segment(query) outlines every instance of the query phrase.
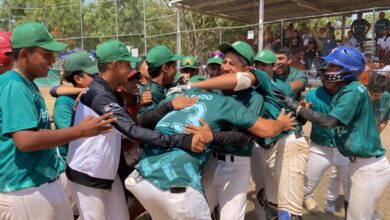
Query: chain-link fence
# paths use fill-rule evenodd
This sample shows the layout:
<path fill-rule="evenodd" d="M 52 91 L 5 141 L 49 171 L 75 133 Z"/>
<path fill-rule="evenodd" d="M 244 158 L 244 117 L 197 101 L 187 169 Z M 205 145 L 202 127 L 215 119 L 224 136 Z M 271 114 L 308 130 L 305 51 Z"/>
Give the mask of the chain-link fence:
<path fill-rule="evenodd" d="M 235 22 L 229 22 L 224 19 L 171 8 L 162 0 L 90 0 L 86 1 L 74 0 L 34 0 L 27 3 L 21 0 L 4 0 L 0 12 L 0 27 L 5 30 L 11 30 L 14 26 L 27 21 L 36 21 L 45 23 L 56 38 L 69 44 L 68 50 L 84 49 L 88 51 L 94 50 L 99 43 L 111 39 L 119 39 L 128 45 L 134 55 L 144 56 L 148 48 L 158 44 L 165 44 L 177 52 L 186 55 L 196 55 L 199 59 L 200 63 L 204 63 L 210 51 L 217 49 L 220 43 L 240 40 L 248 42 L 256 52 L 260 48 L 265 48 L 277 50 L 282 46 L 289 47 L 293 57 L 292 65 L 307 70 L 318 68 L 321 64 L 319 57 L 326 55 L 337 45 L 348 45 L 360 48 L 368 57 L 382 66 L 390 64 L 390 36 L 389 32 L 390 24 L 390 8 L 373 8 L 361 12 L 355 11 L 333 14 L 326 14 L 315 17 L 307 17 L 266 22 L 262 24 L 246 24 Z M 262 43 L 259 47 L 259 27 L 263 27 Z"/>

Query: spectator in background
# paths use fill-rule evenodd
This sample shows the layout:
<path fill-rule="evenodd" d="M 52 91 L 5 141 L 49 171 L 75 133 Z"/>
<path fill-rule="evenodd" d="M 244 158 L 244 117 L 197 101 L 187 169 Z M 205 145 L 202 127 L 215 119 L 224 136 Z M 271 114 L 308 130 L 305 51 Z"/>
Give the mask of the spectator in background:
<path fill-rule="evenodd" d="M 383 64 L 383 59 L 389 59 L 385 57 L 385 53 L 387 48 L 387 45 L 390 45 L 390 42 L 389 31 L 390 30 L 386 29 L 381 32 L 383 33 L 378 33 L 377 48 L 377 52 L 379 59 L 380 63 Z"/>
<path fill-rule="evenodd" d="M 275 36 L 271 28 L 271 26 L 267 26 L 264 32 L 263 38 L 264 40 L 263 44 L 264 48 L 267 47 L 271 47 L 273 42 L 274 42 L 275 38 Z"/>
<path fill-rule="evenodd" d="M 325 28 L 326 32 L 332 32 L 334 35 L 335 29 L 332 25 L 330 21 L 328 23 L 327 21 Z"/>
<path fill-rule="evenodd" d="M 303 46 L 304 49 L 307 49 L 310 39 L 313 37 L 311 33 L 310 34 L 310 30 L 309 28 L 305 28 L 303 31 L 302 36 L 301 34 Z"/>
<path fill-rule="evenodd" d="M 285 41 L 288 42 L 287 46 L 291 41 L 289 40 L 293 37 L 294 27 L 293 23 L 290 23 L 285 30 L 284 37 Z"/>
<path fill-rule="evenodd" d="M 350 31 L 352 30 L 348 31 L 348 36 L 343 40 L 343 44 L 349 46 L 353 47 L 357 47 L 358 41 L 357 43 L 357 39 L 354 36 L 352 31 Z"/>
<path fill-rule="evenodd" d="M 308 45 L 304 52 L 304 59 L 306 66 L 307 69 L 310 69 L 312 65 L 315 60 L 316 56 L 317 58 L 319 54 L 317 43 L 315 39 L 314 38 L 310 38 Z M 317 66 L 319 65 L 315 63 L 316 67 Z"/>
<path fill-rule="evenodd" d="M 308 27 L 307 28 L 307 23 L 303 23 L 302 22 L 301 27 L 299 31 L 299 36 L 302 38 L 303 35 Z"/>
<path fill-rule="evenodd" d="M 327 32 L 327 38 L 322 40 L 323 46 L 321 52 L 321 56 L 324 57 L 328 55 L 334 48 L 338 46 L 336 41 L 332 32 Z"/>
<path fill-rule="evenodd" d="M 390 22 L 386 17 L 385 19 L 385 14 L 384 12 L 380 12 L 379 14 L 379 18 L 376 22 L 374 27 L 376 38 L 377 41 L 381 35 L 382 35 L 383 31 L 389 29 L 390 27 Z"/>
<path fill-rule="evenodd" d="M 371 24 L 366 20 L 362 18 L 363 13 L 362 12 L 358 12 L 357 15 L 357 19 L 353 21 L 351 25 L 351 29 L 353 32 L 354 37 L 357 39 L 359 46 L 362 51 L 364 50 L 364 41 L 367 33 L 371 27 Z"/>
<path fill-rule="evenodd" d="M 294 30 L 293 33 L 289 47 L 291 52 L 293 56 L 301 51 L 302 47 L 302 41 L 297 30 Z"/>

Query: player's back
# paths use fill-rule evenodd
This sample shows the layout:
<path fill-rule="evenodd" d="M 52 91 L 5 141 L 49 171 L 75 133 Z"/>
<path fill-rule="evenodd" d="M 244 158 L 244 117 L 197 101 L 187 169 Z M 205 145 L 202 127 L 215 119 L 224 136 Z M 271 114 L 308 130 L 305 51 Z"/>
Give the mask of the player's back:
<path fill-rule="evenodd" d="M 203 91 L 198 89 L 192 89 L 182 93 L 176 93 L 168 97 L 163 101 L 168 101 L 179 95 L 184 95 L 190 97 L 195 96 L 199 98 L 198 102 L 194 105 L 181 110 L 176 110 L 169 113 L 160 120 L 156 126 L 156 130 L 165 134 L 183 133 L 186 124 L 191 124 L 196 126 L 200 126 L 199 120 L 203 118 L 209 125 L 212 130 L 219 131 L 226 127 L 234 126 L 240 129 L 248 129 L 256 122 L 257 116 L 241 104 L 232 98 L 217 94 Z M 194 153 L 176 148 L 161 148 L 157 146 L 146 145 L 137 168 L 141 175 L 157 185 L 163 189 L 167 189 L 173 185 L 179 186 L 188 185 L 200 191 L 202 190 L 200 179 L 200 172 L 206 161 L 209 149 L 202 153 Z"/>

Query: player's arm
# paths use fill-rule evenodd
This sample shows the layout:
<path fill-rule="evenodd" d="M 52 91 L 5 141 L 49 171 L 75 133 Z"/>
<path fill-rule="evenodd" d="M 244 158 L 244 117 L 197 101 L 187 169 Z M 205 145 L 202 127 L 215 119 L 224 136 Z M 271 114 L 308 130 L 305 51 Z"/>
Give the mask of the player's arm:
<path fill-rule="evenodd" d="M 240 147 L 245 144 L 249 143 L 253 141 L 253 135 L 252 135 L 238 131 L 216 131 L 212 130 L 209 126 L 204 120 L 205 119 L 200 119 L 200 127 L 188 124 L 185 127 L 184 132 L 190 134 L 198 134 L 202 135 L 205 139 L 206 142 L 210 142 L 215 145 L 219 145 L 223 146 L 225 145 L 238 146 Z"/>
<path fill-rule="evenodd" d="M 36 108 L 36 104 L 30 90 L 19 82 L 15 81 L 9 81 L 3 88 L 0 98 L 0 107 L 3 116 L 2 121 L 2 134 L 12 136 L 16 146 L 20 151 L 27 152 L 45 149 L 62 145 L 79 138 L 92 136 L 106 132 L 107 132 L 113 128 L 107 125 L 115 121 L 115 118 L 110 119 L 113 114 L 108 114 L 98 118 L 89 117 L 85 119 L 77 126 L 69 128 L 56 130 L 44 129 L 39 128 L 39 124 L 43 121 L 47 120 L 48 115 L 47 111 L 43 111 Z"/>
<path fill-rule="evenodd" d="M 300 117 L 309 121 L 315 123 L 324 128 L 330 128 L 334 127 L 338 125 L 342 125 L 342 123 L 335 117 L 334 116 L 318 112 L 312 111 L 312 110 L 302 106 L 300 104 L 298 101 L 295 101 L 290 97 L 285 96 L 281 91 L 275 91 L 275 95 L 291 109 L 296 112 L 296 114 Z"/>
<path fill-rule="evenodd" d="M 219 89 L 217 90 L 226 89 L 232 89 L 236 91 L 238 91 L 246 89 L 250 87 L 256 83 L 256 77 L 250 72 L 237 72 L 239 73 L 234 73 L 228 74 L 221 76 L 216 77 L 206 80 L 192 83 L 190 87 L 194 87 L 207 90 L 212 89 Z"/>
<path fill-rule="evenodd" d="M 113 113 L 107 113 L 98 118 L 89 117 L 85 119 L 77 126 L 63 129 L 52 130 L 48 129 L 29 129 L 17 131 L 10 133 L 16 145 L 20 151 L 27 152 L 35 151 L 63 145 L 71 141 L 79 138 L 83 138 L 93 136 L 101 134 L 108 132 L 112 130 L 112 126 L 107 126 L 110 124 L 115 122 L 116 118 L 112 118 Z"/>
<path fill-rule="evenodd" d="M 136 125 L 135 121 L 131 118 L 125 109 L 118 103 L 116 98 L 113 94 L 109 93 L 104 93 L 95 98 L 91 106 L 91 107 L 96 113 L 100 115 L 104 114 L 108 112 L 112 112 L 114 116 L 118 119 L 114 124 L 115 129 L 121 133 L 128 138 L 139 142 L 153 145 L 168 148 L 172 147 L 176 147 L 197 152 L 203 151 L 204 147 L 201 143 L 204 139 L 198 135 L 181 134 L 165 135 L 155 131 L 148 129 L 143 128 L 140 126 Z"/>
<path fill-rule="evenodd" d="M 291 112 L 287 114 L 285 114 L 285 109 L 282 109 L 279 116 L 277 120 L 266 119 L 259 117 L 254 125 L 248 129 L 248 131 L 260 138 L 268 138 L 273 137 L 279 134 L 284 131 L 293 130 L 295 130 L 294 126 L 296 125 L 295 118 L 293 117 Z"/>
<path fill-rule="evenodd" d="M 154 129 L 159 120 L 163 118 L 166 114 L 174 110 L 179 110 L 193 105 L 198 101 L 198 97 L 191 97 L 177 96 L 171 100 L 164 103 L 157 108 L 152 110 L 153 111 L 146 112 L 138 117 L 137 122 L 140 126 L 151 129 Z"/>
<path fill-rule="evenodd" d="M 293 127 L 296 125 L 295 118 L 291 114 L 293 113 L 286 114 L 283 108 L 277 120 L 272 120 L 266 119 L 259 117 L 252 126 L 246 130 L 250 132 L 254 135 L 261 138 L 266 138 L 273 137 L 279 134 L 284 131 L 292 130 L 296 129 Z M 198 127 L 191 125 L 186 125 L 185 130 L 186 133 L 196 134 L 200 134 L 205 137 L 206 140 L 212 140 L 213 143 L 217 144 L 221 144 L 221 143 L 238 146 L 241 146 L 252 141 L 253 137 L 244 133 L 231 131 L 232 132 L 225 132 L 221 131 L 217 132 L 211 130 L 205 122 L 201 120 L 200 122 L 203 127 Z M 227 136 L 232 135 L 229 137 Z"/>
<path fill-rule="evenodd" d="M 50 95 L 53 97 L 57 97 L 65 95 L 73 95 L 77 96 L 78 95 L 86 89 L 87 88 L 80 88 L 64 86 L 55 86 L 50 89 Z"/>
<path fill-rule="evenodd" d="M 294 92 L 295 93 L 299 92 L 303 90 L 304 90 L 305 86 L 305 82 L 301 80 L 296 80 L 289 83 L 290 86 Z"/>
<path fill-rule="evenodd" d="M 382 121 L 378 126 L 378 130 L 380 134 L 383 130 L 384 130 L 388 123 L 388 120 L 384 120 L 386 121 Z"/>

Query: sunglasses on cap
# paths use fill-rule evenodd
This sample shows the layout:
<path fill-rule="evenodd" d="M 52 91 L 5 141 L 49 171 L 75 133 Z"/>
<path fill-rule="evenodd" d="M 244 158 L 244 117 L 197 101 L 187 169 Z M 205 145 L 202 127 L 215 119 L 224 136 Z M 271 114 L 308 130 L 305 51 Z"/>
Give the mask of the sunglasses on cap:
<path fill-rule="evenodd" d="M 224 53 L 220 52 L 222 51 L 217 50 L 215 51 L 211 51 L 209 55 L 209 58 L 216 57 L 224 58 Z"/>

